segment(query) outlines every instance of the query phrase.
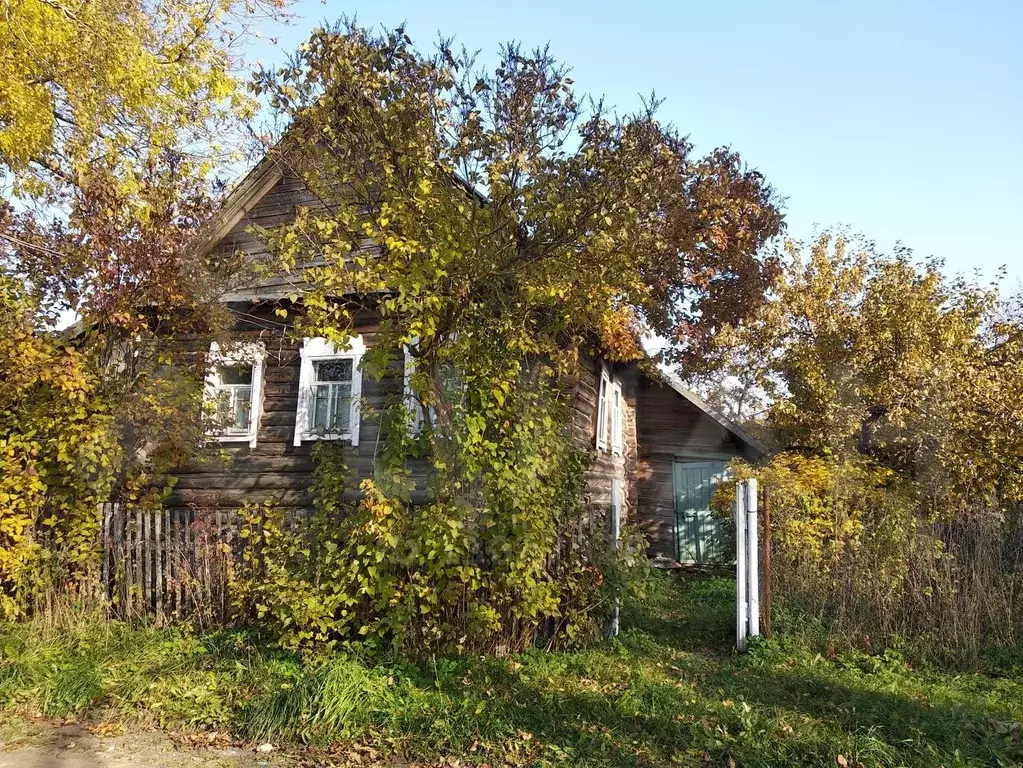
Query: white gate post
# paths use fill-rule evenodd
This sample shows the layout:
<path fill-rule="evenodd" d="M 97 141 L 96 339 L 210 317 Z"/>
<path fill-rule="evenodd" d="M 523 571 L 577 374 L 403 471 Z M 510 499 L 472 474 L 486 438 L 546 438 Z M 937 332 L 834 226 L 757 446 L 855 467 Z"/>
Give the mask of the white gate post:
<path fill-rule="evenodd" d="M 611 487 L 610 532 L 616 550 L 620 548 L 621 483 L 619 479 L 613 478 Z M 613 637 L 618 636 L 620 631 L 620 599 L 616 598 L 613 609 L 613 613 L 608 634 Z"/>
<path fill-rule="evenodd" d="M 735 505 L 735 518 L 737 551 L 736 556 L 736 646 L 739 651 L 744 650 L 747 633 L 747 597 L 746 593 L 747 583 L 746 570 L 747 566 L 746 543 L 746 490 L 744 482 L 740 482 L 736 484 Z"/>
<path fill-rule="evenodd" d="M 748 613 L 747 636 L 756 636 L 760 635 L 759 598 L 759 549 L 758 526 L 758 482 L 754 477 L 745 482 L 746 495 L 747 541 L 746 549 L 748 560 L 747 572 L 748 582 L 747 593 Z"/>

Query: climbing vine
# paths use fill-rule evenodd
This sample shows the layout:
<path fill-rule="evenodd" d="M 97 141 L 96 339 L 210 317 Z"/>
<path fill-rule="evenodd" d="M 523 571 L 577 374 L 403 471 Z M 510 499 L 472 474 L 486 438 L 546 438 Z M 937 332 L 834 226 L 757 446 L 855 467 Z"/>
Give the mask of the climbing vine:
<path fill-rule="evenodd" d="M 78 583 L 96 571 L 100 519 L 99 502 L 107 500 L 119 454 L 111 412 L 98 391 L 98 383 L 81 353 L 55 337 L 37 333 L 35 307 L 15 280 L 0 276 L 0 325 L 6 332 L 0 336 L 0 400 L 0 617 L 20 617 L 40 595 L 52 587 Z"/>
<path fill-rule="evenodd" d="M 597 631 L 625 581 L 618 577 L 634 550 L 616 551 L 584 499 L 585 457 L 573 438 L 572 384 L 580 349 L 623 361 L 640 359 L 643 324 L 673 340 L 677 356 L 700 347 L 704 324 L 744 314 L 775 266 L 757 257 L 758 247 L 781 226 L 770 188 L 728 151 L 697 159 L 679 133 L 655 120 L 655 104 L 626 119 L 581 107 L 565 71 L 547 54 L 506 47 L 492 73 L 443 43 L 433 55 L 420 54 L 402 29 L 379 36 L 346 22 L 313 34 L 292 66 L 258 75 L 255 86 L 291 129 L 271 151 L 271 159 L 302 180 L 318 202 L 300 210 L 291 225 L 256 231 L 268 241 L 267 272 L 294 276 L 297 312 L 279 308 L 300 336 L 322 336 L 344 347 L 357 332 L 356 317 L 376 317 L 374 340 L 362 362 L 364 376 L 379 379 L 407 364 L 409 398 L 397 396 L 365 416 L 382 419 L 373 472 L 357 489 L 333 481 L 345 474 L 318 448 L 317 512 L 331 517 L 315 529 L 337 534 L 337 550 L 277 534 L 283 524 L 273 509 L 257 509 L 247 536 L 261 539 L 251 556 L 256 611 L 273 620 L 288 644 L 357 643 L 363 647 L 394 646 L 406 653 L 518 649 L 543 636 L 553 642 L 572 642 Z"/>

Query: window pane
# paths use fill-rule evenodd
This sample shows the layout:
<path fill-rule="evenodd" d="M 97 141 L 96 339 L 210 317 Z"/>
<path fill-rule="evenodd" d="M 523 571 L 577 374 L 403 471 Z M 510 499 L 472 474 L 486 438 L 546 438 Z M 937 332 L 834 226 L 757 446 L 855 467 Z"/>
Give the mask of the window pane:
<path fill-rule="evenodd" d="M 350 382 L 352 379 L 353 363 L 353 359 L 339 359 L 320 361 L 315 363 L 315 377 L 317 381 L 325 382 L 328 381 L 337 381 Z"/>
<path fill-rule="evenodd" d="M 219 390 L 214 393 L 215 415 L 215 420 L 217 428 L 227 428 L 232 421 L 232 411 L 231 394 L 229 390 Z"/>
<path fill-rule="evenodd" d="M 239 365 L 233 366 L 221 366 L 219 369 L 219 378 L 221 383 L 227 385 L 251 385 L 252 381 L 252 365 L 243 366 Z"/>
<path fill-rule="evenodd" d="M 310 429 L 314 431 L 327 431 L 329 425 L 328 421 L 329 413 L 328 414 L 330 389 L 329 385 L 319 385 L 313 387 L 313 407 L 310 413 Z"/>
<path fill-rule="evenodd" d="M 332 423 L 333 431 L 337 433 L 348 433 L 350 426 L 350 385 L 337 385 L 333 387 L 332 417 L 333 425 Z"/>
<path fill-rule="evenodd" d="M 248 432 L 251 416 L 251 386 L 222 386 L 214 394 L 215 425 L 217 429 L 227 433 Z"/>
<path fill-rule="evenodd" d="M 310 414 L 310 430 L 324 434 L 341 434 L 349 432 L 351 421 L 351 385 L 346 383 L 328 383 L 313 385 L 313 402 Z"/>
<path fill-rule="evenodd" d="M 239 387 L 235 393 L 235 400 L 233 412 L 233 423 L 231 427 L 239 431 L 248 431 L 249 427 L 251 408 L 250 409 L 251 393 L 250 387 Z"/>

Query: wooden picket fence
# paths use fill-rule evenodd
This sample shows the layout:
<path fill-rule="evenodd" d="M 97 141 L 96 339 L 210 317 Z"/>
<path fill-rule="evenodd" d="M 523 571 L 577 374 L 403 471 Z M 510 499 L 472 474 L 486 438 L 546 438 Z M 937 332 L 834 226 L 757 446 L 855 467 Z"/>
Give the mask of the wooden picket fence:
<path fill-rule="evenodd" d="M 238 543 L 238 517 L 231 512 L 218 510 L 207 512 L 191 509 L 144 510 L 128 508 L 119 503 L 102 504 L 102 584 L 114 612 L 123 618 L 150 616 L 165 620 L 187 617 L 202 624 L 211 624 L 224 620 L 228 613 L 227 585 L 230 560 Z"/>
<path fill-rule="evenodd" d="M 102 540 L 101 585 L 113 613 L 120 618 L 154 617 L 161 622 L 187 618 L 198 625 L 211 626 L 227 621 L 230 612 L 229 579 L 232 563 L 238 564 L 244 543 L 240 535 L 240 518 L 235 511 L 216 509 L 139 509 L 112 502 L 102 505 Z M 584 514 L 559 533 L 551 565 L 556 571 L 572 549 L 586 548 L 588 539 L 605 536 L 618 537 L 617 527 L 612 524 L 621 511 L 617 505 L 590 505 Z M 262 552 L 252 553 L 258 564 Z M 304 529 L 299 519 L 295 518 L 299 529 Z"/>

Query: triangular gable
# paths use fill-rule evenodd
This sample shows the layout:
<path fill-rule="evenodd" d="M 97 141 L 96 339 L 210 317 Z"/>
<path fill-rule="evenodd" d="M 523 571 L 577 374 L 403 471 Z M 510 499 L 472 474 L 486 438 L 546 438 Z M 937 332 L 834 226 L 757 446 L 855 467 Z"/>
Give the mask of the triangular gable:
<path fill-rule="evenodd" d="M 191 246 L 192 252 L 205 255 L 214 249 L 242 220 L 284 177 L 283 169 L 269 155 L 265 155 L 256 165 L 229 194 L 225 201 L 199 231 Z"/>
<path fill-rule="evenodd" d="M 665 384 L 677 393 L 682 398 L 725 429 L 740 443 L 759 458 L 767 455 L 768 451 L 766 446 L 739 426 L 712 407 L 694 392 L 685 387 L 672 375 L 663 370 L 659 370 L 654 374 L 644 371 L 644 375 L 653 380 Z"/>

